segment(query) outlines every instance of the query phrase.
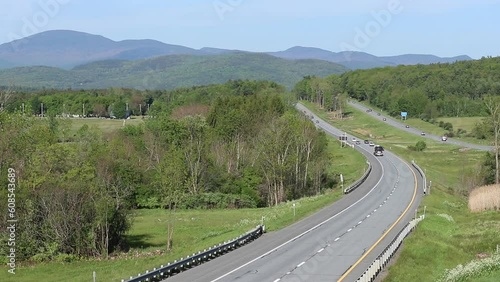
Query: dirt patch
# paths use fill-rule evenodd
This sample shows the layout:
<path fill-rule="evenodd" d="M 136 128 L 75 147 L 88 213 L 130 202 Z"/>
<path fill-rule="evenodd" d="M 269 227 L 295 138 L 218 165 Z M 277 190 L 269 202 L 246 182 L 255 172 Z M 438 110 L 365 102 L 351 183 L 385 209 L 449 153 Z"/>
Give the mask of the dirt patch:
<path fill-rule="evenodd" d="M 347 117 L 343 116 L 344 115 L 339 112 L 327 112 L 327 115 L 330 120 L 351 120 L 354 118 L 350 116 Z"/>
<path fill-rule="evenodd" d="M 370 136 L 368 137 L 373 138 L 373 134 L 372 136 L 371 131 L 365 129 L 361 129 L 362 128 L 358 129 L 354 129 L 353 131 L 360 134 L 361 135 L 366 136 Z"/>

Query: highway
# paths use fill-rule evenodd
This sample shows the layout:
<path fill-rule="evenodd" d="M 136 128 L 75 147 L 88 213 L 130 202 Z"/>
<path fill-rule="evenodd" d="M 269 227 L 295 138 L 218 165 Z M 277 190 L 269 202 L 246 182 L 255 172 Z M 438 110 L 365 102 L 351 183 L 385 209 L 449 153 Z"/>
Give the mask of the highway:
<path fill-rule="evenodd" d="M 281 230 L 267 233 L 257 240 L 223 256 L 166 279 L 165 281 L 269 281 L 273 282 L 284 281 L 355 281 L 390 242 L 408 221 L 414 217 L 422 195 L 422 180 L 413 167 L 388 151 L 381 157 L 373 157 L 373 148 L 365 144 L 353 146 L 366 156 L 367 160 L 372 164 L 372 173 L 360 187 L 333 204 L 312 215 Z M 314 116 L 312 121 L 327 133 L 336 136 L 342 135 L 343 133 Z M 297 108 L 309 116 L 314 115 L 301 105 L 297 103 Z M 352 136 L 348 136 L 350 141 Z"/>
<path fill-rule="evenodd" d="M 375 111 L 366 112 L 370 108 L 358 103 L 349 100 L 349 105 L 361 111 L 363 111 L 367 114 L 372 116 L 378 119 L 383 120 L 383 118 L 386 118 L 386 122 L 387 124 L 408 132 L 423 137 L 437 141 L 455 145 L 468 148 L 484 151 L 492 151 L 494 146 L 487 146 L 468 143 L 457 140 L 452 138 L 448 138 L 447 141 L 441 141 L 441 136 L 434 135 L 426 133 L 425 137 L 421 135 L 422 131 L 418 129 L 412 127 L 408 128 L 405 127 L 406 124 L 401 121 L 388 116 L 380 115 Z"/>

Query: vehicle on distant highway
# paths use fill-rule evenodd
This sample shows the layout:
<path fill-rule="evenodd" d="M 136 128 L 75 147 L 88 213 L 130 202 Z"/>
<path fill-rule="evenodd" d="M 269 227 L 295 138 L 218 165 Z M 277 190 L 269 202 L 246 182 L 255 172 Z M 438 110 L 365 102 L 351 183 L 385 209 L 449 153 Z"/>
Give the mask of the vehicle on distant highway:
<path fill-rule="evenodd" d="M 383 121 L 386 121 L 386 118 L 383 118 Z"/>
<path fill-rule="evenodd" d="M 369 141 L 369 146 L 374 147 L 372 146 L 376 146 L 375 145 L 373 141 Z"/>
<path fill-rule="evenodd" d="M 421 135 L 424 136 L 427 134 L 425 132 L 421 132 Z"/>
<path fill-rule="evenodd" d="M 369 144 L 369 140 L 364 140 L 364 144 Z"/>
<path fill-rule="evenodd" d="M 442 136 L 441 139 L 443 141 L 447 141 L 447 136 Z"/>
<path fill-rule="evenodd" d="M 384 148 L 380 145 L 375 145 L 374 148 L 374 155 L 377 156 L 383 156 L 383 154 Z"/>

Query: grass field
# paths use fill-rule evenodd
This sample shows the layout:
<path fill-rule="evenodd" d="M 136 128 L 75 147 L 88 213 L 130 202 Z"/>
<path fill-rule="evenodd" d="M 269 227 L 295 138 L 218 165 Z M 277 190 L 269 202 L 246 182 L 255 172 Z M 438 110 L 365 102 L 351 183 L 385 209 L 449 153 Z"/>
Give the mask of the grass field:
<path fill-rule="evenodd" d="M 453 118 L 438 118 L 437 121 L 450 122 L 453 126 L 455 133 L 458 129 L 462 129 L 467 131 L 467 133 L 471 133 L 474 127 L 477 123 L 481 123 L 484 117 L 455 117 Z M 448 132 L 436 124 L 429 123 L 418 118 L 409 118 L 404 122 L 414 128 L 418 128 L 427 133 L 436 135 L 440 136 L 445 134 Z M 480 140 L 475 138 L 463 136 L 464 137 L 454 137 L 455 139 L 466 142 L 475 144 L 484 145 L 492 145 L 492 140 Z M 366 106 L 371 108 L 375 111 L 382 113 L 384 115 L 388 115 L 379 109 L 365 103 L 361 103 Z"/>
<path fill-rule="evenodd" d="M 426 218 L 409 237 L 405 242 L 398 261 L 389 268 L 387 276 L 384 281 L 437 281 L 444 277 L 446 269 L 453 269 L 460 265 L 464 265 L 474 260 L 478 254 L 492 255 L 500 241 L 500 213 L 494 212 L 473 213 L 468 210 L 467 199 L 464 195 L 474 186 L 477 173 L 477 165 L 485 153 L 472 150 L 468 150 L 440 142 L 425 139 L 395 128 L 389 127 L 382 122 L 357 110 L 350 108 L 352 114 L 350 118 L 342 121 L 330 121 L 334 125 L 347 131 L 356 132 L 358 137 L 364 139 L 372 135 L 378 143 L 407 160 L 415 160 L 426 172 L 428 180 L 432 181 L 431 194 L 425 197 L 418 212 L 423 213 L 423 207 L 426 206 Z M 489 271 L 479 270 L 460 281 L 497 281 L 500 276 L 500 263 Z M 415 152 L 408 149 L 408 145 L 414 145 L 419 140 L 426 141 L 427 149 L 422 152 Z M 417 120 L 410 125 L 419 128 Z M 311 109 L 315 107 L 311 104 L 305 103 Z"/>
<path fill-rule="evenodd" d="M 88 118 L 76 118 L 66 119 L 70 124 L 70 131 L 75 132 L 79 130 L 83 125 L 87 125 L 90 127 L 94 127 L 94 126 L 98 128 L 104 132 L 110 132 L 121 128 L 125 125 L 136 125 L 141 124 L 145 121 L 138 117 L 125 120 L 121 119 L 110 119 Z"/>
<path fill-rule="evenodd" d="M 177 212 L 175 221 L 174 250 L 170 252 L 163 252 L 166 241 L 166 223 L 169 218 L 168 213 L 164 210 L 136 210 L 133 219 L 133 226 L 126 236 L 131 248 L 130 253 L 122 254 L 116 258 L 108 260 L 94 260 L 65 263 L 53 262 L 31 266 L 23 265 L 17 269 L 17 275 L 8 275 L 6 267 L 2 267 L 0 273 L 0 281 L 52 281 L 92 281 L 92 272 L 96 271 L 97 281 L 118 281 L 186 256 L 214 245 L 234 238 L 254 228 L 260 224 L 263 216 L 266 230 L 270 231 L 279 229 L 311 214 L 321 208 L 333 203 L 343 195 L 338 187 L 333 187 L 323 195 L 301 199 L 293 202 L 288 202 L 273 208 L 231 210 L 187 210 Z M 333 162 L 329 168 L 330 172 L 337 174 L 343 173 L 345 184 L 348 185 L 358 179 L 364 172 L 366 166 L 364 156 L 350 148 L 340 148 L 336 140 L 329 138 L 329 152 L 333 158 Z M 293 203 L 296 205 L 296 216 L 293 216 Z"/>
<path fill-rule="evenodd" d="M 454 117 L 456 118 L 439 118 L 438 121 L 448 122 L 452 124 L 454 129 L 454 130 L 463 129 L 467 131 L 467 132 L 471 132 L 475 126 L 477 124 L 482 123 L 485 118 L 483 117 L 470 117 L 458 118 Z"/>

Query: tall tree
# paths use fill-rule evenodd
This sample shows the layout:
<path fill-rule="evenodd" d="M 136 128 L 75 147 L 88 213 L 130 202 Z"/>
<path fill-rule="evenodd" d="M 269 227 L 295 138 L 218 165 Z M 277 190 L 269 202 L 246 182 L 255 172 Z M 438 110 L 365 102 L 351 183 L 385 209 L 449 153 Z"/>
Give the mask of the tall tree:
<path fill-rule="evenodd" d="M 493 128 L 494 136 L 494 140 L 495 162 L 495 183 L 498 184 L 500 183 L 499 160 L 499 147 L 500 125 L 500 97 L 496 96 L 489 95 L 484 98 L 484 102 L 488 112 L 490 121 Z"/>
<path fill-rule="evenodd" d="M 7 87 L 9 88 L 1 89 L 0 90 L 0 112 L 3 111 L 7 104 L 11 98 L 13 93 L 12 87 Z"/>

